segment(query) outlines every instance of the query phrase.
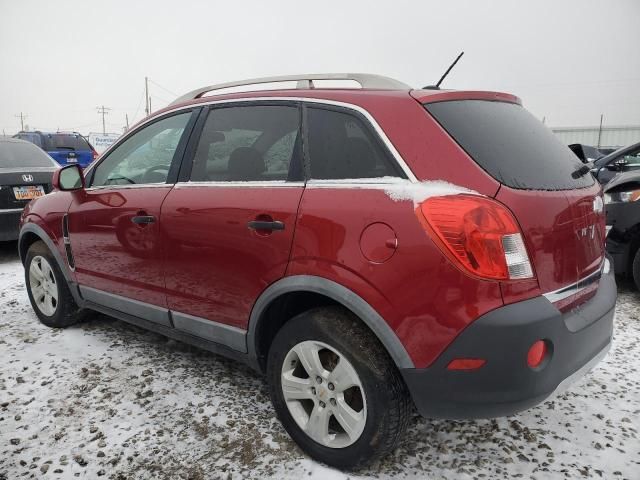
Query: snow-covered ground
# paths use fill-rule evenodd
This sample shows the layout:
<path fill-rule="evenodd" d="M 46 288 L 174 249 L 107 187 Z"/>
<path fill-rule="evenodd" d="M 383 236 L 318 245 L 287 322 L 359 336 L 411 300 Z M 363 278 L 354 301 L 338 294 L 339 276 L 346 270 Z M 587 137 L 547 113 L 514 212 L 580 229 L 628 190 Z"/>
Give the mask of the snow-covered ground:
<path fill-rule="evenodd" d="M 348 476 L 315 463 L 300 452 L 275 418 L 263 379 L 244 366 L 98 314 L 82 324 L 65 330 L 52 330 L 40 324 L 31 309 L 24 287 L 22 267 L 14 251 L 16 244 L 0 245 L 0 479 L 29 478 L 199 479 L 212 478 L 305 478 L 342 479 Z M 432 478 L 436 479 L 499 478 L 573 478 L 640 479 L 640 295 L 622 285 L 619 297 L 615 341 L 611 352 L 598 368 L 560 397 L 513 417 L 482 421 L 432 421 L 416 417 L 402 447 L 384 461 L 350 478 Z"/>

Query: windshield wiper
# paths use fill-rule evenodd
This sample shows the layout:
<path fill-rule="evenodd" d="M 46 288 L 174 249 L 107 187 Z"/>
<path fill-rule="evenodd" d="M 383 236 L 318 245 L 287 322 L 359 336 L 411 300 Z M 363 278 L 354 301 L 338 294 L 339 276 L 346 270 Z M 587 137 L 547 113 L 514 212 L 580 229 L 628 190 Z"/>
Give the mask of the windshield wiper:
<path fill-rule="evenodd" d="M 578 179 L 583 176 L 590 172 L 593 168 L 594 167 L 594 163 L 595 162 L 591 161 L 584 164 L 574 171 L 571 175 L 573 179 Z"/>

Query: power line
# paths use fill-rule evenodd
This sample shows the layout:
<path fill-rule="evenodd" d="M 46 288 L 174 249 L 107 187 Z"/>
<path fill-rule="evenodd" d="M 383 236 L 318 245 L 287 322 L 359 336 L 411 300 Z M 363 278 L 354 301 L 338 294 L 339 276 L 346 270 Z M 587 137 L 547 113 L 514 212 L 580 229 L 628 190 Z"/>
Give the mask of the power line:
<path fill-rule="evenodd" d="M 142 103 L 143 98 L 145 98 L 145 90 L 143 89 L 138 105 L 132 118 L 132 122 L 135 122 Z"/>
<path fill-rule="evenodd" d="M 161 97 L 157 95 L 150 95 L 150 98 L 152 98 L 160 101 L 156 103 L 165 103 L 168 105 L 173 100 L 169 100 L 165 98 Z"/>
<path fill-rule="evenodd" d="M 106 132 L 105 123 L 105 115 L 107 115 L 109 110 L 111 110 L 110 108 L 106 108 L 103 104 L 101 107 L 96 107 L 98 113 L 102 115 L 102 118 L 103 134 L 107 133 Z"/>
<path fill-rule="evenodd" d="M 178 97 L 179 95 L 166 88 L 154 81 L 150 79 L 149 80 L 149 81 L 166 92 L 174 96 L 174 97 Z"/>

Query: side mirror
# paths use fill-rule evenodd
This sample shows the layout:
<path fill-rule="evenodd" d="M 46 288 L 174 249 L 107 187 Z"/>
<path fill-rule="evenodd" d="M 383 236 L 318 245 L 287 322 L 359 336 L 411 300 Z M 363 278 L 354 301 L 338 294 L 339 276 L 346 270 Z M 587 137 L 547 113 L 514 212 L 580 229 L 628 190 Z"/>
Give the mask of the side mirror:
<path fill-rule="evenodd" d="M 84 176 L 81 167 L 76 164 L 66 166 L 56 171 L 53 176 L 52 182 L 53 188 L 63 191 L 73 191 L 80 190 L 85 188 Z"/>

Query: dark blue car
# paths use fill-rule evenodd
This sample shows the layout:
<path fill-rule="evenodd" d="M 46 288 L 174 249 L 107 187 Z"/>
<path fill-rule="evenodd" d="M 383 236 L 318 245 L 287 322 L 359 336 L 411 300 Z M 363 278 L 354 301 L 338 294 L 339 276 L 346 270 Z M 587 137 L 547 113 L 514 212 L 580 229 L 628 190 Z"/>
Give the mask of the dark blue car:
<path fill-rule="evenodd" d="M 65 133 L 61 132 L 50 133 L 38 131 L 28 132 L 21 131 L 13 137 L 31 142 L 40 147 L 50 155 L 56 162 L 62 166 L 73 164 L 78 164 L 83 168 L 89 165 L 98 155 L 91 145 L 82 135 L 76 132 Z"/>

